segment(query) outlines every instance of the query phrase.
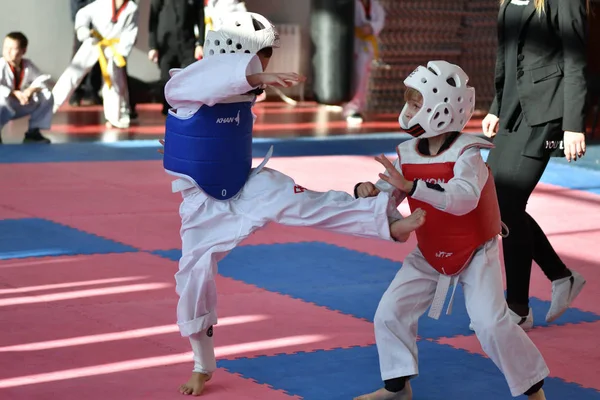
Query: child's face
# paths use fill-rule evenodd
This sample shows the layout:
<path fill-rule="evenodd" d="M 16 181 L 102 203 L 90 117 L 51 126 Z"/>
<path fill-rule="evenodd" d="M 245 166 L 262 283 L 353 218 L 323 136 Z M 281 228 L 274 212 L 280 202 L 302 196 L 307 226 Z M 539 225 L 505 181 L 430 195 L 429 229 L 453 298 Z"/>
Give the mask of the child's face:
<path fill-rule="evenodd" d="M 22 58 L 25 53 L 25 49 L 22 49 L 19 42 L 8 37 L 4 39 L 2 55 L 9 64 L 14 65 L 20 65 Z"/>
<path fill-rule="evenodd" d="M 422 107 L 422 103 L 423 101 L 422 96 L 419 92 L 411 91 L 409 97 L 408 95 L 406 100 L 407 104 L 407 108 L 405 112 L 406 121 L 410 121 L 419 111 Z"/>
<path fill-rule="evenodd" d="M 271 58 L 259 53 L 258 56 L 261 63 L 263 72 L 267 70 L 266 69 L 269 63 L 270 59 Z"/>

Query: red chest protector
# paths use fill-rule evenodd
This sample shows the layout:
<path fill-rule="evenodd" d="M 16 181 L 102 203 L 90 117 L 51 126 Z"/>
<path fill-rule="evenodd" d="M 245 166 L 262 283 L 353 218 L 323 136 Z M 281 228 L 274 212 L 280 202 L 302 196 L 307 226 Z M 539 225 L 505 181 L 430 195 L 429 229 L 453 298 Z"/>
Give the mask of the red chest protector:
<path fill-rule="evenodd" d="M 442 274 L 449 275 L 456 275 L 467 267 L 474 253 L 480 246 L 501 233 L 501 220 L 498 202 L 493 178 L 491 172 L 482 192 L 477 207 L 466 215 L 459 216 L 450 214 L 435 208 L 429 204 L 409 197 L 408 200 L 411 211 L 420 208 L 427 212 L 426 223 L 416 231 L 418 246 L 424 257 L 432 267 Z M 448 182 L 454 177 L 454 166 L 456 161 L 464 151 L 471 147 L 486 148 L 494 146 L 485 140 L 469 135 L 464 134 L 459 136 L 449 148 L 436 156 L 427 156 L 420 154 L 416 147 L 418 140 L 406 142 L 400 145 L 401 165 L 403 175 L 409 180 L 419 179 L 424 181 L 433 183 Z"/>

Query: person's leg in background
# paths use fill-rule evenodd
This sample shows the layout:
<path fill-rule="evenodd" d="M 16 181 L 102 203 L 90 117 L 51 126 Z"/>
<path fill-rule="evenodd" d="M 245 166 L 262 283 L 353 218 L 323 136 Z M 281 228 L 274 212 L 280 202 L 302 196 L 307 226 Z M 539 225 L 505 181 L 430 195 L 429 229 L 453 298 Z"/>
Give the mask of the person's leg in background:
<path fill-rule="evenodd" d="M 354 122 L 358 123 L 362 122 L 364 118 L 363 113 L 366 106 L 367 100 L 369 79 L 370 75 L 373 56 L 368 50 L 360 49 L 356 49 L 354 57 L 352 88 L 352 92 L 353 96 L 351 100 L 344 108 L 344 115 L 349 123 Z"/>
<path fill-rule="evenodd" d="M 491 169 L 495 180 L 502 219 L 509 229 L 509 236 L 502 239 L 507 286 L 507 302 L 511 310 L 521 318 L 519 322 L 525 330 L 532 327 L 533 322 L 529 307 L 529 292 L 532 261 L 535 260 L 550 280 L 555 281 L 572 275 L 555 251 L 544 233 L 536 222 L 525 210 L 530 196 L 540 179 L 549 161 L 549 156 L 538 158 L 521 155 L 532 130 L 523 120 L 515 132 L 499 131 L 494 140 L 495 148 L 491 150 L 487 162 Z"/>
<path fill-rule="evenodd" d="M 159 58 L 158 62 L 160 70 L 160 98 L 163 105 L 162 114 L 166 116 L 170 107 L 165 98 L 164 93 L 164 88 L 166 84 L 170 77 L 169 72 L 170 68 L 180 68 L 181 64 L 177 52 L 172 51 L 164 50 L 164 52 L 159 50 Z M 192 53 L 192 59 L 193 57 L 193 51 Z"/>
<path fill-rule="evenodd" d="M 89 105 L 96 105 L 101 104 L 101 100 L 99 94 L 102 85 L 101 78 L 100 68 L 97 62 L 90 72 L 88 72 L 69 99 L 69 104 L 72 106 Z M 93 1 L 94 0 L 71 0 L 70 4 L 71 10 L 71 20 L 74 25 L 76 15 L 79 10 Z M 81 44 L 74 33 L 73 52 L 73 58 L 81 46 Z"/>

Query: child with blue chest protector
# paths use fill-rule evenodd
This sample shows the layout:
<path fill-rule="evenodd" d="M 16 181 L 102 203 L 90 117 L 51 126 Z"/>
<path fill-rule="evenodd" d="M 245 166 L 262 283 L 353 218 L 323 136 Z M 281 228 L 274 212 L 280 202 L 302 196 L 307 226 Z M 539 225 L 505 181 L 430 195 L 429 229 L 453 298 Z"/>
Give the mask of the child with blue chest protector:
<path fill-rule="evenodd" d="M 218 262 L 250 234 L 270 222 L 296 226 L 310 226 L 353 235 L 388 240 L 405 241 L 410 233 L 424 222 L 424 214 L 420 209 L 405 219 L 398 212 L 395 194 L 383 193 L 375 197 L 355 200 L 349 193 L 335 191 L 317 192 L 303 188 L 283 173 L 266 167 L 272 148 L 259 166 L 252 168 L 252 133 L 254 117 L 251 109 L 257 96 L 266 85 L 285 87 L 302 82 L 304 78 L 294 73 L 264 73 L 274 48 L 279 47 L 279 37 L 273 25 L 261 15 L 245 12 L 228 14 L 219 30 L 207 32 L 204 50 L 205 58 L 181 70 L 173 70 L 165 89 L 165 97 L 172 108 L 167 116 L 164 155 L 164 169 L 177 178 L 172 184 L 173 192 L 181 192 L 183 200 L 180 206 L 182 253 L 176 278 L 176 290 L 179 296 L 177 319 L 182 336 L 189 338 L 194 354 L 194 368 L 190 380 L 179 388 L 182 394 L 200 395 L 216 368 L 215 353 L 213 341 L 213 325 L 217 325 L 217 291 L 215 281 Z"/>

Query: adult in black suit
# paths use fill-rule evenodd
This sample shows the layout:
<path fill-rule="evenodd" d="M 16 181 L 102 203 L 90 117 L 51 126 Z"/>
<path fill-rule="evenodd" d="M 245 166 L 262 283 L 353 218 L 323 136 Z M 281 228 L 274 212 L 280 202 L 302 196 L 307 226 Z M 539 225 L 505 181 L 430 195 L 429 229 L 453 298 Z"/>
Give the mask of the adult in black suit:
<path fill-rule="evenodd" d="M 149 28 L 149 44 L 150 50 L 148 54 L 149 59 L 158 64 L 161 72 L 162 87 L 169 80 L 169 70 L 173 68 L 185 68 L 203 55 L 202 51 L 204 40 L 205 23 L 204 18 L 204 2 L 200 0 L 152 0 L 150 5 Z M 164 98 L 163 92 L 163 114 L 167 113 L 169 106 Z M 198 27 L 199 36 L 197 40 L 194 30 L 194 26 Z"/>
<path fill-rule="evenodd" d="M 498 22 L 498 45 L 495 77 L 496 97 L 483 123 L 483 131 L 489 137 L 494 137 L 495 148 L 490 151 L 488 162 L 495 179 L 502 218 L 510 230 L 509 236 L 503 239 L 503 247 L 507 286 L 507 300 L 513 319 L 527 330 L 533 326 L 533 317 L 529 304 L 529 290 L 532 261 L 535 260 L 552 283 L 552 303 L 545 320 L 552 322 L 565 312 L 586 282 L 582 276 L 566 267 L 535 220 L 526 211 L 526 204 L 552 156 L 564 156 L 569 161 L 575 161 L 585 154 L 585 122 L 587 90 L 586 73 L 587 11 L 590 5 L 584 0 L 502 0 Z"/>

